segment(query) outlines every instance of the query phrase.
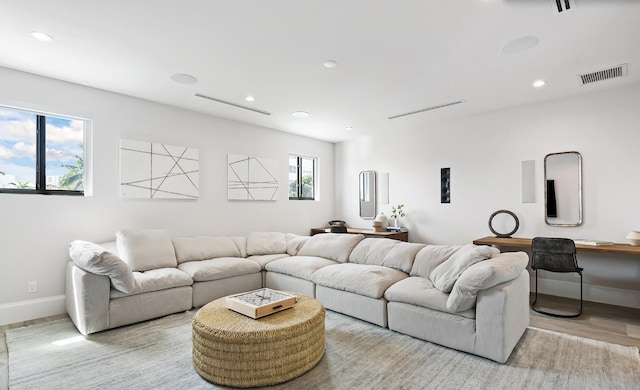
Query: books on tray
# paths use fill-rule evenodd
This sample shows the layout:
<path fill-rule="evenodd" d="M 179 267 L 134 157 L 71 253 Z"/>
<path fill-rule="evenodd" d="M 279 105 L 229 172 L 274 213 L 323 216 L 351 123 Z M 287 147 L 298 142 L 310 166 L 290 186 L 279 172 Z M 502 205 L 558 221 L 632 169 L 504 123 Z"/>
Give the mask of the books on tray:
<path fill-rule="evenodd" d="M 608 241 L 593 240 L 587 239 L 574 239 L 574 243 L 578 245 L 598 246 L 607 245 L 612 245 L 615 243 Z"/>
<path fill-rule="evenodd" d="M 386 228 L 387 231 L 397 232 L 401 232 L 401 228 L 399 227 L 395 227 L 391 226 Z"/>

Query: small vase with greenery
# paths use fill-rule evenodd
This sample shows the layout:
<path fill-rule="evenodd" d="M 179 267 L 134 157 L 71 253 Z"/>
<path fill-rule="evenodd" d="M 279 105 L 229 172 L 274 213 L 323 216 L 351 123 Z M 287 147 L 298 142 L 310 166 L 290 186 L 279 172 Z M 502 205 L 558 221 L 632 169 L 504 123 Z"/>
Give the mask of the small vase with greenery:
<path fill-rule="evenodd" d="M 392 210 L 391 217 L 395 219 L 394 220 L 395 227 L 400 227 L 399 219 L 402 217 L 405 217 L 405 213 L 403 209 L 404 208 L 404 204 L 400 204 L 397 206 L 392 206 Z"/>

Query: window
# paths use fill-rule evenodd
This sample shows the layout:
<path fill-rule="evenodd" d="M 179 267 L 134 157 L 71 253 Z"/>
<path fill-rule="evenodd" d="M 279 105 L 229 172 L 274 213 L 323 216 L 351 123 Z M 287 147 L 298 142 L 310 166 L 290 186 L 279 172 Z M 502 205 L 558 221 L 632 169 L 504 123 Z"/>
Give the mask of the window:
<path fill-rule="evenodd" d="M 315 200 L 316 178 L 316 169 L 317 159 L 313 157 L 307 157 L 295 155 L 289 155 L 289 200 Z"/>
<path fill-rule="evenodd" d="M 84 151 L 85 121 L 81 120 L 38 113 L 0 106 L 0 192 L 80 195 L 84 195 Z"/>

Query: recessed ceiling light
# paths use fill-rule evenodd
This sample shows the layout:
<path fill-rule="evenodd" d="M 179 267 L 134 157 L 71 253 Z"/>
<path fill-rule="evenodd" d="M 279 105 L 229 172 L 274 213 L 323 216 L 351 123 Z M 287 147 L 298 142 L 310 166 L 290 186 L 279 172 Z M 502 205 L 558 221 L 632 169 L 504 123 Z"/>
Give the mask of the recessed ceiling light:
<path fill-rule="evenodd" d="M 245 100 L 249 102 L 251 102 L 255 101 L 255 97 L 251 95 L 249 95 L 245 97 Z"/>
<path fill-rule="evenodd" d="M 43 42 L 51 42 L 53 39 L 53 37 L 45 33 L 37 31 L 34 31 L 29 34 L 33 37 L 33 38 Z"/>
<path fill-rule="evenodd" d="M 333 68 L 337 66 L 337 62 L 333 60 L 328 60 L 323 63 L 324 67 L 329 68 Z"/>
<path fill-rule="evenodd" d="M 345 130 L 350 131 L 354 130 L 353 129 L 353 127 L 349 126 L 345 128 Z"/>
<path fill-rule="evenodd" d="M 523 36 L 514 39 L 504 44 L 500 49 L 502 54 L 509 55 L 521 53 L 532 49 L 539 44 L 539 38 L 532 36 Z"/>
<path fill-rule="evenodd" d="M 309 116 L 309 113 L 304 111 L 297 111 L 290 114 L 294 117 L 299 118 L 305 118 Z"/>
<path fill-rule="evenodd" d="M 177 83 L 182 84 L 194 84 L 199 80 L 193 76 L 186 74 L 178 73 L 171 76 L 170 75 L 171 80 L 172 80 Z"/>
<path fill-rule="evenodd" d="M 533 87 L 539 88 L 545 85 L 546 83 L 546 81 L 542 80 L 536 80 L 533 84 L 532 83 Z"/>

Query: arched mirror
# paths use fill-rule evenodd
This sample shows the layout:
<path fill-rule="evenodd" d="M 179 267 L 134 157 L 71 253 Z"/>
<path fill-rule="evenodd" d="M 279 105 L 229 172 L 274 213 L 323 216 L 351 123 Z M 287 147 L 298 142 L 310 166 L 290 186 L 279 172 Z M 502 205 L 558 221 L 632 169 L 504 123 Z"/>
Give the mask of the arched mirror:
<path fill-rule="evenodd" d="M 359 175 L 359 195 L 360 217 L 364 219 L 374 219 L 376 215 L 376 175 L 375 171 L 362 171 Z"/>
<path fill-rule="evenodd" d="M 551 226 L 579 226 L 582 222 L 582 159 L 580 153 L 573 151 L 569 152 L 547 154 L 544 161 L 545 185 L 545 222 Z"/>

